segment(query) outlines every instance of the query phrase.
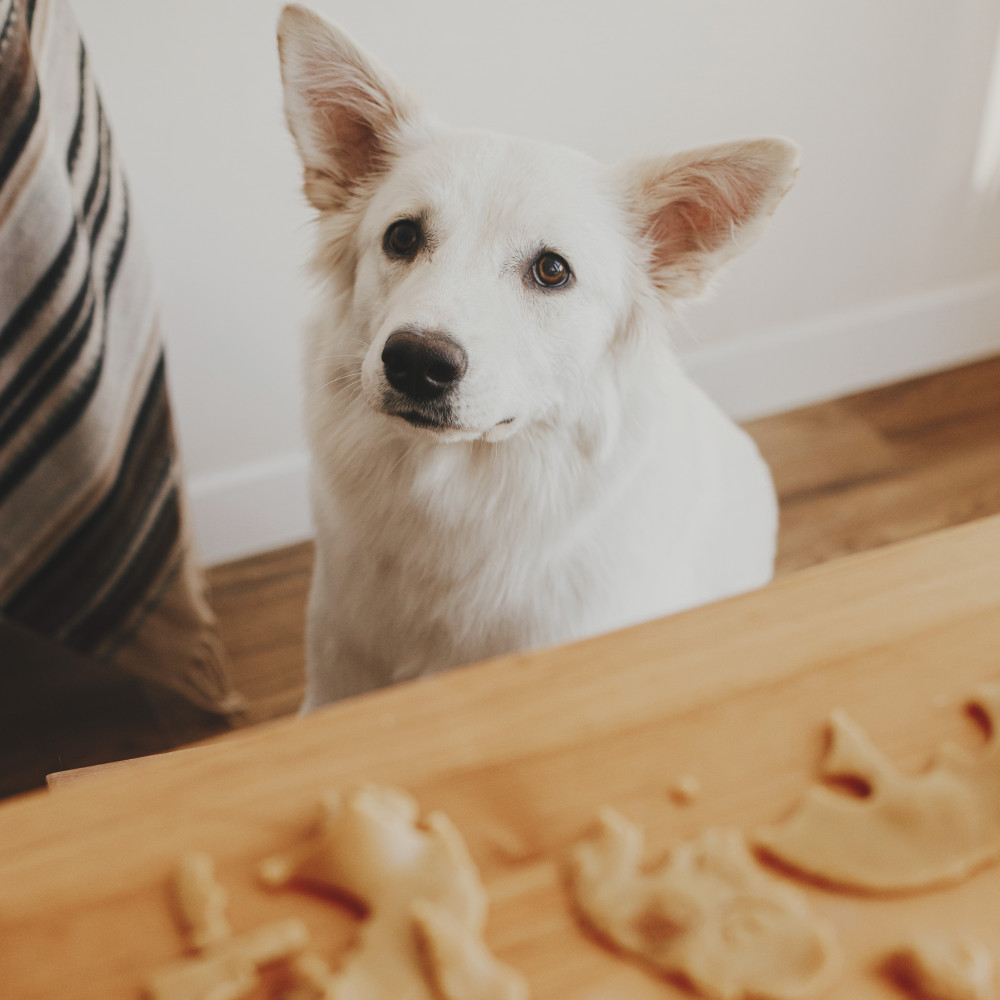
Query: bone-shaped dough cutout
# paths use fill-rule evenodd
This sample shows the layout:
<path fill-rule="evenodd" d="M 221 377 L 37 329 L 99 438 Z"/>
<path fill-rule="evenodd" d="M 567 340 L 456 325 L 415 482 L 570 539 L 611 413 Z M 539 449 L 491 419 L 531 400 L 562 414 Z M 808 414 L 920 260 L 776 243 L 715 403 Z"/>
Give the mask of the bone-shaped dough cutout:
<path fill-rule="evenodd" d="M 290 882 L 322 889 L 360 905 L 366 913 L 358 940 L 329 985 L 327 995 L 342 1000 L 525 1000 L 529 993 L 523 977 L 494 958 L 481 941 L 488 903 L 476 868 L 458 831 L 444 815 L 433 812 L 421 823 L 416 800 L 398 789 L 368 785 L 328 796 L 318 831 L 297 849 L 264 862 L 260 873 L 265 883 L 276 887 Z"/>
<path fill-rule="evenodd" d="M 812 914 L 801 892 L 780 882 L 757 865 L 739 831 L 708 830 L 693 840 L 676 845 L 663 865 L 652 872 L 643 869 L 644 840 L 642 830 L 608 807 L 601 812 L 596 832 L 576 845 L 571 856 L 571 887 L 580 915 L 597 934 L 619 950 L 645 960 L 663 972 L 686 981 L 698 993 L 719 1000 L 739 1000 L 748 996 L 765 1000 L 798 1000 L 822 995 L 840 970 L 840 950 L 832 928 Z"/>
<path fill-rule="evenodd" d="M 833 712 L 830 721 L 831 742 L 820 771 L 826 781 L 860 782 L 864 793 L 856 797 L 819 784 L 811 786 L 798 806 L 784 821 L 758 830 L 752 838 L 756 846 L 787 867 L 837 887 L 859 891 L 892 892 L 923 889 L 960 881 L 981 867 L 1000 858 L 1000 743 L 996 731 L 1000 702 L 1000 684 L 984 686 L 971 702 L 989 723 L 986 745 L 982 752 L 969 753 L 951 743 L 944 744 L 923 773 L 904 775 L 874 747 L 864 732 L 842 710 Z"/>
<path fill-rule="evenodd" d="M 174 879 L 173 894 L 178 916 L 191 945 L 199 954 L 178 959 L 155 970 L 147 977 L 146 992 L 154 1000 L 237 1000 L 248 995 L 259 985 L 258 968 L 300 954 L 309 942 L 309 931 L 301 920 L 293 919 L 277 921 L 237 935 L 232 933 L 226 916 L 227 892 L 215 881 L 213 863 L 207 855 L 192 852 L 182 859 Z"/>

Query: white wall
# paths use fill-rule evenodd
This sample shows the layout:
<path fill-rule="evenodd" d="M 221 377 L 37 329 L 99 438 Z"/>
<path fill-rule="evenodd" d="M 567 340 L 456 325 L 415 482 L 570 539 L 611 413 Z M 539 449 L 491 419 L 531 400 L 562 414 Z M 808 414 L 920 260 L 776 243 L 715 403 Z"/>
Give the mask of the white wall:
<path fill-rule="evenodd" d="M 693 372 L 739 417 L 771 412 L 1000 350 L 1000 205 L 977 156 L 996 135 L 983 129 L 1000 27 L 1000 5 L 994 0 L 629 0 L 474 3 L 469 0 L 313 0 L 317 10 L 338 21 L 440 115 L 454 122 L 565 142 L 606 160 L 756 134 L 785 133 L 804 147 L 803 172 L 762 242 L 733 266 L 714 300 L 691 310 L 677 340 Z M 298 335 L 308 289 L 301 272 L 310 218 L 298 193 L 298 168 L 282 122 L 274 27 L 280 5 L 274 0 L 176 0 L 168 4 L 116 0 L 70 0 L 83 29 L 145 227 L 160 291 L 174 403 L 203 551 L 213 561 L 293 540 L 309 532 L 299 414 Z"/>

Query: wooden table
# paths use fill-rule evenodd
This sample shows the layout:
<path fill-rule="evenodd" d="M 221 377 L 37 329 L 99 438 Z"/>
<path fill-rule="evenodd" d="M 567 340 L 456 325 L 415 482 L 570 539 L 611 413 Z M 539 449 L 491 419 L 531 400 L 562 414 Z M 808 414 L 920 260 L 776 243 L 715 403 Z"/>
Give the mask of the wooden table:
<path fill-rule="evenodd" d="M 6 998 L 134 998 L 147 969 L 179 955 L 182 944 L 166 903 L 165 883 L 181 851 L 200 848 L 216 856 L 219 880 L 231 891 L 231 917 L 237 931 L 291 913 L 304 916 L 326 955 L 334 956 L 352 932 L 355 919 L 314 895 L 262 890 L 254 879 L 256 861 L 293 843 L 312 826 L 324 791 L 364 779 L 404 786 L 428 809 L 443 809 L 464 833 L 491 896 L 487 940 L 500 956 L 526 973 L 537 1000 L 642 1000 L 688 994 L 607 953 L 577 929 L 568 907 L 561 874 L 567 848 L 587 829 L 598 807 L 607 802 L 646 827 L 653 851 L 711 825 L 754 826 L 783 816 L 811 781 L 824 746 L 824 719 L 840 705 L 903 767 L 920 768 L 942 737 L 972 746 L 982 738 L 960 709 L 977 682 L 1000 674 L 1000 518 L 992 518 L 788 577 L 757 593 L 568 647 L 504 658 L 331 707 L 303 720 L 283 720 L 188 751 L 0 806 L 0 994 Z M 897 995 L 871 971 L 884 949 L 914 930 L 975 933 L 1000 956 L 1000 865 L 953 889 L 902 898 L 869 899 L 808 888 L 814 907 L 839 927 L 848 965 L 832 996 L 856 1000 Z M 680 775 L 696 775 L 703 791 L 690 806 L 673 803 L 668 789 Z"/>

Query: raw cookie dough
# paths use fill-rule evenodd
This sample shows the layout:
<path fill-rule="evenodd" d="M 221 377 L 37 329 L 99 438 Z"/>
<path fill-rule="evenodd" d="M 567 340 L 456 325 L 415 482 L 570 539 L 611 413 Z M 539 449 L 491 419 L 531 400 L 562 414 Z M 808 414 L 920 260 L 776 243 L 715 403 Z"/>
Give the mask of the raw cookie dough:
<path fill-rule="evenodd" d="M 988 949 L 980 942 L 973 939 L 954 940 L 935 937 L 917 939 L 893 952 L 886 963 L 886 971 L 899 986 L 920 1000 L 997 1000 L 995 963 Z"/>
<path fill-rule="evenodd" d="M 253 991 L 259 984 L 258 967 L 295 956 L 303 951 L 309 940 L 309 932 L 302 921 L 294 919 L 277 921 L 238 935 L 232 934 L 225 916 L 226 893 L 215 881 L 212 861 L 207 855 L 193 853 L 183 857 L 174 881 L 174 895 L 178 912 L 191 944 L 201 954 L 176 960 L 153 971 L 147 979 L 146 992 L 154 1000 L 237 1000 Z"/>
<path fill-rule="evenodd" d="M 260 869 L 263 880 L 274 887 L 293 882 L 329 891 L 361 905 L 366 913 L 359 941 L 328 984 L 328 996 L 365 1000 L 527 1000 L 527 985 L 518 973 L 496 960 L 481 941 L 487 903 L 478 873 L 457 830 L 443 814 L 433 813 L 420 824 L 417 802 L 397 789 L 365 785 L 345 793 L 337 793 L 326 799 L 323 818 L 317 833 L 295 851 L 266 861 Z"/>
<path fill-rule="evenodd" d="M 796 810 L 784 822 L 756 831 L 753 843 L 786 866 L 842 888 L 884 892 L 922 889 L 961 880 L 1000 856 L 1000 742 L 996 733 L 1000 704 L 1000 684 L 982 687 L 971 704 L 982 712 L 990 727 L 985 751 L 971 754 L 952 744 L 943 745 L 926 771 L 916 775 L 903 774 L 871 744 L 864 732 L 841 710 L 831 714 L 831 742 L 820 772 L 827 781 L 855 782 L 861 794 L 852 795 L 818 784 L 811 787 Z"/>
<path fill-rule="evenodd" d="M 699 994 L 719 1000 L 753 997 L 762 1000 L 798 1000 L 821 995 L 839 972 L 840 954 L 832 929 L 812 915 L 802 894 L 765 872 L 753 859 L 739 831 L 709 830 L 694 840 L 678 845 L 658 870 L 642 870 L 643 832 L 615 811 L 603 809 L 596 833 L 577 844 L 572 855 L 571 885 L 580 913 L 597 933 L 623 951 L 640 956 L 667 973 L 684 978 Z"/>
<path fill-rule="evenodd" d="M 230 937 L 232 932 L 226 914 L 228 894 L 214 879 L 214 864 L 209 856 L 202 853 L 192 852 L 183 857 L 174 878 L 174 894 L 179 916 L 192 946 L 198 950 L 217 943 Z"/>

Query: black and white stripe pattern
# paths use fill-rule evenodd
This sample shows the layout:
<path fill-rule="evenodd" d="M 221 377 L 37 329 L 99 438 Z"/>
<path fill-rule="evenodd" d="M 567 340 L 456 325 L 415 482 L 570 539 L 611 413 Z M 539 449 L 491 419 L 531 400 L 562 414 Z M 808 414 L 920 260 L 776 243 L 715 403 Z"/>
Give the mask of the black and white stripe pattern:
<path fill-rule="evenodd" d="M 65 0 L 0 0 L 0 341 L 0 613 L 42 635 L 173 688 L 204 707 L 230 712 L 237 704 L 189 544 L 156 315 L 145 256 L 134 235 L 128 191 L 115 152 L 108 121 Z"/>

